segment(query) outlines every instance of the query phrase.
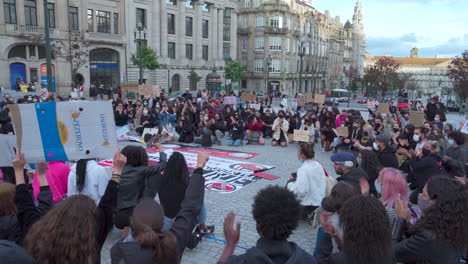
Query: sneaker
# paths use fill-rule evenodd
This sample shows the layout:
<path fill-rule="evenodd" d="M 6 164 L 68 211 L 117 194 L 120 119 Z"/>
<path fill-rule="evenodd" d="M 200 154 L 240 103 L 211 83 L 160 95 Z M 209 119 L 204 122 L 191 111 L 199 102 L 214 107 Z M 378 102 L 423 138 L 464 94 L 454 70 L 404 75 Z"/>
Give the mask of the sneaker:
<path fill-rule="evenodd" d="M 199 232 L 198 227 L 197 229 L 192 235 L 187 245 L 187 248 L 192 249 L 193 249 L 201 242 L 203 235 Z"/>
<path fill-rule="evenodd" d="M 196 230 L 197 231 L 203 236 L 209 235 L 213 234 L 215 230 L 215 226 L 213 225 L 209 226 L 206 226 L 206 229 L 202 231 L 198 226 Z"/>

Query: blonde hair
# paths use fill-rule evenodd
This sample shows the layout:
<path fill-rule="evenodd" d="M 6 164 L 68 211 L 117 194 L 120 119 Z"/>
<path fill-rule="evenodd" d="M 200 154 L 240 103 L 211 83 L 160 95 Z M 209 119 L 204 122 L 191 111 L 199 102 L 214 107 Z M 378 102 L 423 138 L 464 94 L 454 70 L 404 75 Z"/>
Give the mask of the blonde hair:
<path fill-rule="evenodd" d="M 428 141 L 428 142 L 431 146 L 433 153 L 438 153 L 440 150 L 440 145 L 438 141 Z"/>

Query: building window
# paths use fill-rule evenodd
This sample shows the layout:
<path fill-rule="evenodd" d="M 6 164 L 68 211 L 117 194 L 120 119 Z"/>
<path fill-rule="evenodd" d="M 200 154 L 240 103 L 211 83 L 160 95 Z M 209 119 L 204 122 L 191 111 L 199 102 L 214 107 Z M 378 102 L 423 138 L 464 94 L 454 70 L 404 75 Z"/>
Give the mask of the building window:
<path fill-rule="evenodd" d="M 265 26 L 265 17 L 263 16 L 256 16 L 256 28 L 259 29 L 263 29 Z"/>
<path fill-rule="evenodd" d="M 96 11 L 97 27 L 97 32 L 106 33 L 110 33 L 111 21 L 110 12 L 102 11 Z"/>
<path fill-rule="evenodd" d="M 208 61 L 209 57 L 208 58 L 209 49 L 208 45 L 203 45 L 202 48 L 202 59 Z"/>
<path fill-rule="evenodd" d="M 136 8 L 136 24 L 138 27 L 138 23 L 142 23 L 141 24 L 145 29 L 146 27 L 146 9 L 138 8 Z"/>
<path fill-rule="evenodd" d="M 305 31 L 306 34 L 310 34 L 311 32 L 311 25 L 310 21 L 307 21 Z"/>
<path fill-rule="evenodd" d="M 275 59 L 277 58 L 273 59 L 272 58 L 270 66 L 269 71 L 273 73 L 277 73 L 281 72 L 281 63 L 280 59 Z"/>
<path fill-rule="evenodd" d="M 193 36 L 193 18 L 191 17 L 186 17 L 185 21 L 186 29 L 185 27 L 186 31 L 186 36 L 191 36 L 189 37 Z"/>
<path fill-rule="evenodd" d="M 172 59 L 175 59 L 176 55 L 176 49 L 175 42 L 168 42 L 168 57 Z"/>
<path fill-rule="evenodd" d="M 255 72 L 263 72 L 264 70 L 264 59 L 255 59 Z"/>
<path fill-rule="evenodd" d="M 250 8 L 251 4 L 251 0 L 244 0 L 244 8 Z"/>
<path fill-rule="evenodd" d="M 93 9 L 88 9 L 87 14 L 88 31 L 89 32 L 94 32 L 94 18 Z"/>
<path fill-rule="evenodd" d="M 186 8 L 190 8 L 193 9 L 193 1 L 189 0 L 185 2 L 185 6 Z"/>
<path fill-rule="evenodd" d="M 175 34 L 175 15 L 173 14 L 168 14 L 168 23 L 167 21 L 168 25 L 167 25 L 168 27 L 168 34 Z"/>
<path fill-rule="evenodd" d="M 242 57 L 242 66 L 245 67 L 246 70 L 248 66 L 248 59 L 244 57 L 243 59 Z"/>
<path fill-rule="evenodd" d="M 285 51 L 288 52 L 290 51 L 290 39 L 288 38 L 286 38 L 285 43 Z"/>
<path fill-rule="evenodd" d="M 282 28 L 283 26 L 283 18 L 279 16 L 272 16 L 270 20 L 270 26 L 273 28 Z"/>
<path fill-rule="evenodd" d="M 15 24 L 17 23 L 16 12 L 16 6 L 15 1 L 17 0 L 4 0 L 4 9 L 5 23 L 10 24 Z"/>
<path fill-rule="evenodd" d="M 242 24 L 243 28 L 248 28 L 249 26 L 249 21 L 248 16 L 243 16 L 243 22 Z"/>
<path fill-rule="evenodd" d="M 232 10 L 231 8 L 226 8 L 224 11 L 224 18 L 231 18 L 231 14 Z"/>
<path fill-rule="evenodd" d="M 282 46 L 281 43 L 282 40 L 281 37 L 270 37 L 269 48 L 270 46 L 270 51 L 281 51 Z"/>
<path fill-rule="evenodd" d="M 202 20 L 202 34 L 203 38 L 208 38 L 209 36 L 209 21 L 207 20 Z"/>
<path fill-rule="evenodd" d="M 231 58 L 230 53 L 230 47 L 229 43 L 227 46 L 226 43 L 223 47 L 223 57 L 224 61 L 226 61 L 230 59 Z"/>
<path fill-rule="evenodd" d="M 30 81 L 36 83 L 34 82 L 38 82 L 38 69 L 36 68 L 30 68 Z"/>
<path fill-rule="evenodd" d="M 78 7 L 74 7 L 70 6 L 69 9 L 69 22 L 70 30 L 79 30 L 78 10 Z M 109 17 L 109 32 L 106 33 L 110 33 L 110 13 L 108 13 Z"/>
<path fill-rule="evenodd" d="M 55 28 L 55 5 L 52 3 L 47 3 L 48 13 L 49 23 L 49 27 L 51 28 Z"/>
<path fill-rule="evenodd" d="M 249 40 L 246 39 L 242 40 L 242 51 L 248 51 L 248 41 Z"/>
<path fill-rule="evenodd" d="M 256 37 L 255 42 L 255 50 L 259 50 L 263 51 L 264 49 L 264 37 Z"/>
<path fill-rule="evenodd" d="M 119 14 L 117 13 L 112 14 L 114 15 L 113 20 L 114 18 L 113 24 L 114 22 L 114 34 L 119 34 Z"/>
<path fill-rule="evenodd" d="M 287 19 L 286 26 L 288 30 L 291 30 L 291 17 L 287 17 Z"/>
<path fill-rule="evenodd" d="M 28 46 L 29 50 L 29 55 L 30 59 L 32 57 L 36 57 L 36 46 L 34 45 L 30 45 Z"/>
<path fill-rule="evenodd" d="M 223 27 L 223 40 L 226 41 L 230 41 L 231 39 L 231 25 L 229 24 L 224 24 Z"/>
<path fill-rule="evenodd" d="M 177 5 L 177 0 L 166 0 L 166 3 L 170 5 Z"/>
<path fill-rule="evenodd" d="M 285 60 L 284 65 L 284 71 L 285 73 L 289 73 L 290 72 L 289 65 L 289 61 L 287 60 Z"/>
<path fill-rule="evenodd" d="M 34 0 L 26 0 L 24 1 L 25 19 L 25 24 L 29 26 L 37 26 L 37 14 L 36 1 Z"/>
<path fill-rule="evenodd" d="M 202 11 L 206 13 L 209 13 L 210 11 L 211 4 L 207 3 L 206 3 L 202 5 Z"/>
<path fill-rule="evenodd" d="M 190 60 L 193 60 L 193 45 L 191 44 L 186 44 L 186 58 Z"/>

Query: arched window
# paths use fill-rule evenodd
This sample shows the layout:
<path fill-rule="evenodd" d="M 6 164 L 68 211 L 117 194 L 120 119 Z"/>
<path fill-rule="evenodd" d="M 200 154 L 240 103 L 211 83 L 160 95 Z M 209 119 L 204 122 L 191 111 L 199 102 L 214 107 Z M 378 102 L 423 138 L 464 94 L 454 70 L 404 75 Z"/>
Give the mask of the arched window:
<path fill-rule="evenodd" d="M 305 31 L 306 34 L 310 34 L 311 32 L 311 22 L 309 21 L 307 21 Z"/>
<path fill-rule="evenodd" d="M 27 59 L 26 52 L 26 45 L 19 45 L 14 47 L 9 51 L 8 55 L 8 59 L 16 58 L 20 58 Z"/>

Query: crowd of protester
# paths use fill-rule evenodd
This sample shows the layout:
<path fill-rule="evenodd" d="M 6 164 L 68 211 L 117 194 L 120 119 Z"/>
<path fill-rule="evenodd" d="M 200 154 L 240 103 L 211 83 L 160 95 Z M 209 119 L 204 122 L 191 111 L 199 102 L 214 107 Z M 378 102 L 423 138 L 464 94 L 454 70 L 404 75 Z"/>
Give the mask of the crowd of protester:
<path fill-rule="evenodd" d="M 468 148 L 460 125 L 447 120 L 443 105 L 434 98 L 425 108 L 425 123 L 415 127 L 407 112 L 391 106 L 388 113 L 370 110 L 366 115 L 357 110 L 315 105 L 293 108 L 280 104 L 276 106 L 261 100 L 226 106 L 222 97 L 213 99 L 208 96 L 195 97 L 188 91 L 179 98 L 139 98 L 114 101 L 116 127 L 128 127 L 141 135 L 145 128 L 157 128 L 158 133 L 147 139 L 160 153 L 160 163 L 149 167 L 146 149 L 130 145 L 115 154 L 112 176 L 94 160 L 80 160 L 71 166 L 64 162 L 52 162 L 27 165 L 19 150 L 11 167 L 3 167 L 0 188 L 0 257 L 10 263 L 100 263 L 102 245 L 113 227 L 122 229 L 123 237 L 110 249 L 112 263 L 179 263 L 186 247 L 194 248 L 194 234 L 203 235 L 214 233 L 214 226 L 206 225 L 203 168 L 210 157 L 199 153 L 196 169 L 190 174 L 184 156 L 176 152 L 168 159 L 161 144 L 169 142 L 198 143 L 204 146 L 223 144 L 238 146 L 245 144 L 265 145 L 270 137 L 271 146 L 286 147 L 294 142 L 294 130 L 308 130 L 309 142 L 298 143 L 297 156 L 302 165 L 287 180 L 286 186 L 269 186 L 258 192 L 253 201 L 252 212 L 259 238 L 255 246 L 235 257 L 234 250 L 240 238 L 240 222 L 235 223 L 236 212 L 229 212 L 224 221 L 225 247 L 218 263 L 358 263 L 362 264 L 393 263 L 464 263 L 468 247 L 468 195 L 467 190 Z M 318 226 L 313 255 L 288 239 L 302 220 Z M 0 105 L 1 133 L 14 133 L 8 114 L 8 105 L 52 101 L 67 101 L 67 98 L 51 97 L 44 99 L 32 96 L 15 101 L 6 95 Z M 335 180 L 316 157 L 316 151 L 333 152 L 330 159 L 338 176 Z M 348 135 L 337 136 L 339 127 L 348 127 Z"/>

